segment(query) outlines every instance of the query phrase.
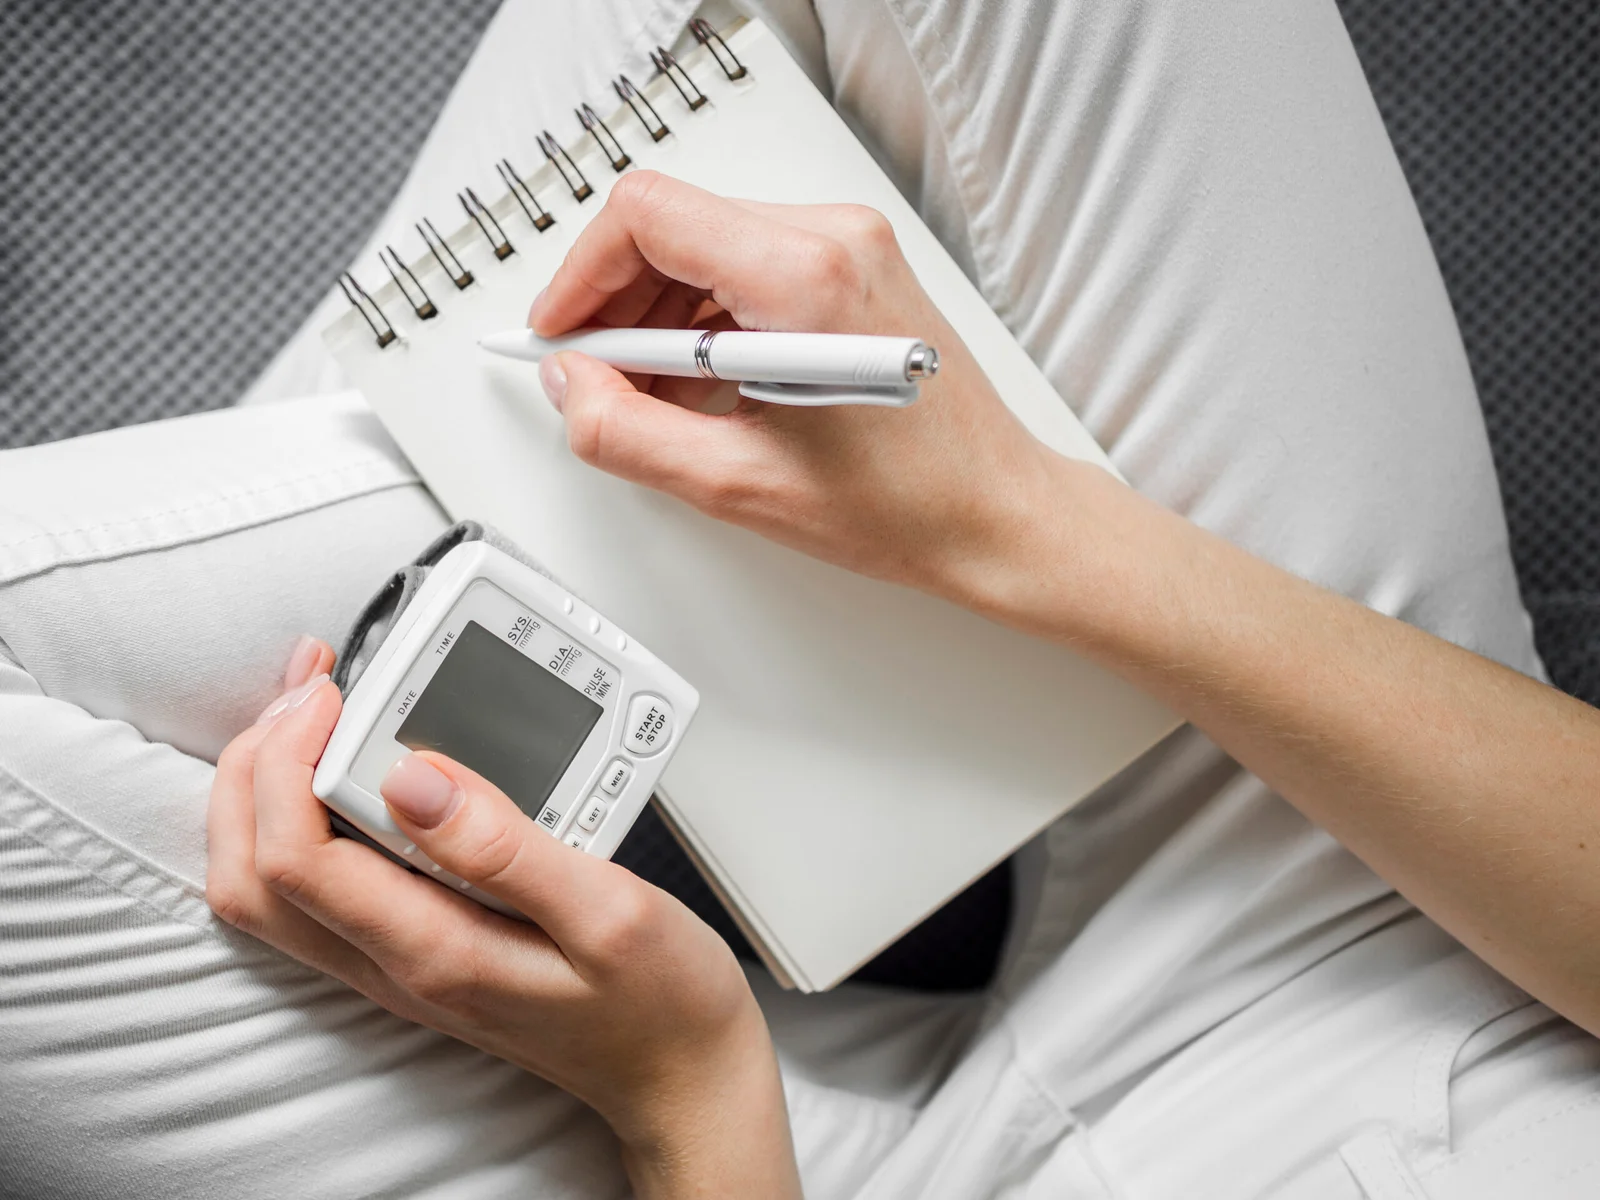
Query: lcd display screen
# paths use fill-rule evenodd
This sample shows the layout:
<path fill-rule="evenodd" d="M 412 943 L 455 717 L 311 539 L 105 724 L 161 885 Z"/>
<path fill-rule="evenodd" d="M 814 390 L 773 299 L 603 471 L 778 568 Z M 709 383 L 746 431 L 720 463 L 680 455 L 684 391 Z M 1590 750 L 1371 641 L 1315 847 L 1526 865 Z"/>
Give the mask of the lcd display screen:
<path fill-rule="evenodd" d="M 468 622 L 397 731 L 396 740 L 410 749 L 438 751 L 478 772 L 510 796 L 527 815 L 536 817 L 604 710 L 600 706 L 473 620 Z"/>

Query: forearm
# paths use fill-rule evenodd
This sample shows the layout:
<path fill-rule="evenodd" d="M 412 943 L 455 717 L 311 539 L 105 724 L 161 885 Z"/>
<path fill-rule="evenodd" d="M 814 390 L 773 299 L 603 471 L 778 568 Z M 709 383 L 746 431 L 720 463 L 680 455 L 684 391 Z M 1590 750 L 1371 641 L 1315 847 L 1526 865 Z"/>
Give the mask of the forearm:
<path fill-rule="evenodd" d="M 1148 502 L 1093 468 L 1058 462 L 1024 532 L 1014 529 L 999 557 L 954 583 L 965 602 L 1028 632 L 1070 644 L 1165 701 L 1340 840 L 1438 922 L 1518 983 L 1592 1031 L 1600 1026 L 1600 713 L 1546 686 L 1278 570 Z"/>

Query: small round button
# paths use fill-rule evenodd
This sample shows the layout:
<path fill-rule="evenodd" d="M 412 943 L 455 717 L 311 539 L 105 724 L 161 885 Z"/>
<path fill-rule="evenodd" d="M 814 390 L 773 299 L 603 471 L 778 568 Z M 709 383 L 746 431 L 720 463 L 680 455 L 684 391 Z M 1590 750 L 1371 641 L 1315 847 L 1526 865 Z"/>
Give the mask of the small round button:
<path fill-rule="evenodd" d="M 674 728 L 673 713 L 667 702 L 657 696 L 642 694 L 633 698 L 629 707 L 623 746 L 639 756 L 647 756 L 659 752 L 670 742 Z"/>
<path fill-rule="evenodd" d="M 591 832 L 597 828 L 605 816 L 609 806 L 601 795 L 591 796 L 584 808 L 580 812 L 577 824 L 579 828 L 587 832 Z"/>
<path fill-rule="evenodd" d="M 616 796 L 626 784 L 633 774 L 633 767 L 626 759 L 619 757 L 611 760 L 599 780 L 600 789 L 607 795 Z"/>

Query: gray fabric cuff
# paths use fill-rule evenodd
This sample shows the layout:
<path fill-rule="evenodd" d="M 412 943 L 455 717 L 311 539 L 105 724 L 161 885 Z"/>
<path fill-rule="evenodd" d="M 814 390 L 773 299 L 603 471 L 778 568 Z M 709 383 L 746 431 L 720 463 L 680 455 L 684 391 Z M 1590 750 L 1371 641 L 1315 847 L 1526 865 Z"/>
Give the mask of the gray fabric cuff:
<path fill-rule="evenodd" d="M 432 570 L 446 554 L 460 544 L 481 540 L 559 584 L 545 568 L 499 531 L 476 521 L 464 520 L 448 529 L 425 548 L 414 561 L 395 572 L 361 610 L 339 650 L 331 679 L 346 697 L 376 655 L 377 651 Z"/>

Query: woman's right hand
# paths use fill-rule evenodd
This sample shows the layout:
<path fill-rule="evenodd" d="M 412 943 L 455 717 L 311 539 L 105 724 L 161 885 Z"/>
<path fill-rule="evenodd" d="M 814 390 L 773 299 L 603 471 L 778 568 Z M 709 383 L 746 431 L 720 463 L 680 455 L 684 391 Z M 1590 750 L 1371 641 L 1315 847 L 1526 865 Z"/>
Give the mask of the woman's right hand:
<path fill-rule="evenodd" d="M 607 366 L 571 351 L 546 360 L 540 369 L 545 390 L 564 416 L 574 453 L 605 471 L 677 496 L 704 512 L 851 570 L 972 602 L 963 583 L 1004 557 L 1036 511 L 1039 485 L 1061 459 L 1033 438 L 1002 402 L 972 356 L 923 290 L 882 214 L 858 206 L 776 206 L 724 199 L 668 177 L 641 170 L 621 179 L 531 310 L 528 323 L 540 336 L 556 336 L 588 323 L 920 336 L 938 349 L 942 367 L 910 408 L 798 408 L 747 402 L 720 416 L 708 413 L 707 381 L 665 378 L 632 380 Z"/>

